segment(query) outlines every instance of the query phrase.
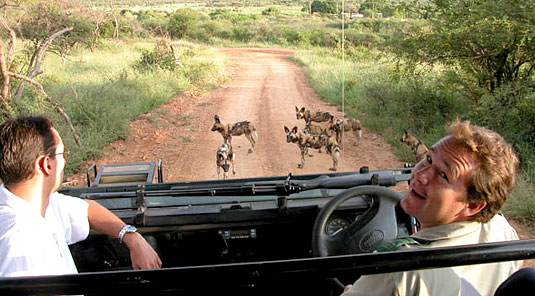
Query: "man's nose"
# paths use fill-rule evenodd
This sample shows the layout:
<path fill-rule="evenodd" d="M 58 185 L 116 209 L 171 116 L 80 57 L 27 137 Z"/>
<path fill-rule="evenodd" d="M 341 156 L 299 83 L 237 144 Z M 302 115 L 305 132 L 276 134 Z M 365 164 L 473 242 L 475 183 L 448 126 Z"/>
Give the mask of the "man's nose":
<path fill-rule="evenodd" d="M 432 171 L 426 166 L 422 166 L 419 168 L 415 168 L 415 177 L 416 181 L 424 185 L 427 185 L 429 181 L 429 173 Z"/>

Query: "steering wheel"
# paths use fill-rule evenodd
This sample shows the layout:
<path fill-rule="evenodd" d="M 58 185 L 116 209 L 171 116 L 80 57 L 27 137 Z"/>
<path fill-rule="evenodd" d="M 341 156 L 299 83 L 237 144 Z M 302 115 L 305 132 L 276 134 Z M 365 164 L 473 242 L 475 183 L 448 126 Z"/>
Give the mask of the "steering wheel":
<path fill-rule="evenodd" d="M 312 248 L 314 256 L 326 256 L 347 254 L 364 253 L 374 251 L 383 241 L 388 241 L 397 237 L 397 222 L 396 218 L 395 207 L 402 199 L 402 194 L 384 187 L 367 185 L 365 186 L 358 186 L 350 188 L 336 195 L 328 202 L 327 202 L 318 215 L 314 225 L 312 239 Z M 326 231 L 326 225 L 333 212 L 344 202 L 349 199 L 358 196 L 363 196 L 370 199 L 371 206 L 364 214 L 351 224 L 334 235 L 328 235 Z"/>

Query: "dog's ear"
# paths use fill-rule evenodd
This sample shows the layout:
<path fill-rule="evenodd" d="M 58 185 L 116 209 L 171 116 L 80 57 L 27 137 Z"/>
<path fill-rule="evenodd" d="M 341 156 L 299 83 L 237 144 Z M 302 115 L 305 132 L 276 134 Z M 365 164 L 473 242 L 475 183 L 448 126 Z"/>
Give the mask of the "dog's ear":
<path fill-rule="evenodd" d="M 296 126 L 294 126 L 292 130 L 293 133 L 297 133 L 298 127 Z"/>
<path fill-rule="evenodd" d="M 299 110 L 299 109 L 296 105 L 295 108 L 297 113 Z"/>
<path fill-rule="evenodd" d="M 218 115 L 217 114 L 214 116 L 214 120 L 218 123 L 220 123 L 220 120 Z"/>
<path fill-rule="evenodd" d="M 288 127 L 284 126 L 284 129 L 286 133 L 289 133 L 290 131 Z"/>
<path fill-rule="evenodd" d="M 300 111 L 300 112 L 304 112 L 305 111 L 305 107 L 302 107 Z"/>

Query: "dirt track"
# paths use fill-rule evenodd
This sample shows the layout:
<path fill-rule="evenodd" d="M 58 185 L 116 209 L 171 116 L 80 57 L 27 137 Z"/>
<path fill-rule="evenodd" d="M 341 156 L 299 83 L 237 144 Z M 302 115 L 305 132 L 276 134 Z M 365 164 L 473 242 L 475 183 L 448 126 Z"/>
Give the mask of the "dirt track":
<path fill-rule="evenodd" d="M 219 49 L 229 57 L 230 63 L 225 71 L 230 72 L 231 77 L 224 87 L 199 95 L 189 92 L 174 99 L 169 103 L 148 114 L 142 115 L 138 120 L 131 122 L 131 133 L 125 141 L 118 141 L 108 146 L 100 159 L 91 161 L 97 164 L 154 161 L 162 158 L 164 182 L 216 179 L 215 152 L 223 141 L 219 133 L 210 131 L 214 115 L 218 114 L 223 123 L 233 123 L 237 121 L 250 120 L 256 125 L 258 133 L 258 142 L 254 153 L 247 153 L 250 145 L 244 136 L 234 137 L 232 142 L 236 156 L 236 174 L 233 178 L 280 175 L 325 172 L 332 166 L 332 159 L 326 154 L 313 151 L 313 157 L 307 157 L 305 167 L 298 170 L 297 165 L 300 161 L 300 152 L 296 144 L 287 143 L 283 126 L 304 128 L 304 120 L 296 120 L 295 107 L 305 107 L 314 110 L 328 111 L 340 118 L 342 113 L 321 101 L 315 93 L 307 84 L 306 77 L 297 65 L 285 58 L 293 51 L 274 49 Z M 338 171 L 356 171 L 362 166 L 367 166 L 371 169 L 397 168 L 403 164 L 392 154 L 390 145 L 385 143 L 379 135 L 372 134 L 364 127 L 363 138 L 357 146 L 353 145 L 355 135 L 346 133 Z M 67 178 L 71 185 L 84 186 L 85 175 L 78 175 Z"/>

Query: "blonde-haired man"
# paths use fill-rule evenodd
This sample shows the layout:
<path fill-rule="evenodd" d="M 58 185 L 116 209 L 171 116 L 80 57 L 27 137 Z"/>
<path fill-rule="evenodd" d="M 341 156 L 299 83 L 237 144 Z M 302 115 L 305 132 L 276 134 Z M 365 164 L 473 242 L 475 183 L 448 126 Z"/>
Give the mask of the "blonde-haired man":
<path fill-rule="evenodd" d="M 407 244 L 401 246 L 398 250 L 418 249 L 517 240 L 518 236 L 503 216 L 497 214 L 512 191 L 519 162 L 513 148 L 498 134 L 485 128 L 457 120 L 449 125 L 447 135 L 430 148 L 426 156 L 414 168 L 411 177 L 409 189 L 401 202 L 401 206 L 407 214 L 414 216 L 420 222 L 421 230 L 413 235 Z M 493 295 L 495 290 L 505 279 L 519 268 L 520 261 L 473 265 L 362 276 L 354 285 L 347 286 L 343 295 L 473 295 Z"/>

